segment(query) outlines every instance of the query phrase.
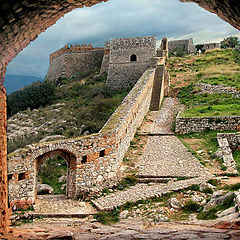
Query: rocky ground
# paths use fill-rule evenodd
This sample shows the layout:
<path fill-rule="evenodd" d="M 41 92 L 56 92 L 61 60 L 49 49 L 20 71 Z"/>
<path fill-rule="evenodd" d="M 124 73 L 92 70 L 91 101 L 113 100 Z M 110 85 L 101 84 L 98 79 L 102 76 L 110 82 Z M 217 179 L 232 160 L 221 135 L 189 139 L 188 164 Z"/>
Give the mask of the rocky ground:
<path fill-rule="evenodd" d="M 81 219 L 66 219 L 62 218 L 58 219 L 39 219 L 30 224 L 26 224 L 22 227 L 13 229 L 11 233 L 3 239 L 26 239 L 31 240 L 56 239 L 92 240 L 145 240 L 155 239 L 160 240 L 198 240 L 203 239 L 208 240 L 212 239 L 219 240 L 227 239 L 238 240 L 240 235 L 240 230 L 235 230 L 240 226 L 240 221 L 234 221 L 230 223 L 217 223 L 213 221 L 203 222 L 197 225 L 193 223 L 160 223 L 156 224 L 143 221 L 137 218 L 133 219 L 123 220 L 116 224 L 110 226 L 106 226 L 99 223 L 91 217 Z"/>

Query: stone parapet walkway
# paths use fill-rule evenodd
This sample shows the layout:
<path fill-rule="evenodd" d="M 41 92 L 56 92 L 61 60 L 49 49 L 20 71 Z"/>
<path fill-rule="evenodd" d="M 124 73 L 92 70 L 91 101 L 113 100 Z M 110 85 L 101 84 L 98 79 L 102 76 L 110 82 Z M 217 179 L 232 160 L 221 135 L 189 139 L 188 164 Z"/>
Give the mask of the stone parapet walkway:
<path fill-rule="evenodd" d="M 194 184 L 200 184 L 204 182 L 206 182 L 211 178 L 209 177 L 198 177 L 200 178 L 195 178 L 173 182 L 169 182 L 166 184 L 137 184 L 134 186 L 126 190 L 122 191 L 118 191 L 116 192 L 92 201 L 92 202 L 96 207 L 98 210 L 103 211 L 107 211 L 112 210 L 123 205 L 128 202 L 136 202 L 139 200 L 145 200 L 157 197 L 160 197 L 168 193 L 185 189 L 189 187 Z"/>
<path fill-rule="evenodd" d="M 179 110 L 183 108 L 182 106 L 177 99 L 173 98 L 166 98 L 163 102 L 161 109 L 158 111 L 152 111 L 148 113 L 147 119 L 142 125 L 140 129 L 139 134 L 146 135 L 150 135 L 154 134 L 159 135 L 163 135 L 174 134 L 172 131 L 173 121 L 174 123 L 174 117 L 178 112 Z"/>

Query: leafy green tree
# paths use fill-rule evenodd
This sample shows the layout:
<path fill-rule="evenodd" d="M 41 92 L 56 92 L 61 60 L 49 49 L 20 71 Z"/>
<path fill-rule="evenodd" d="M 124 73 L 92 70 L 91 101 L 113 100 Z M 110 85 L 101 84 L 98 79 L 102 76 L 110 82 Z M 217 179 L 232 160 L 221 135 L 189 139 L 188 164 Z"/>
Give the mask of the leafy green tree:
<path fill-rule="evenodd" d="M 238 37 L 230 36 L 232 37 L 224 38 L 224 40 L 219 44 L 221 44 L 221 48 L 225 49 L 228 48 L 233 48 L 237 46 L 239 42 L 238 41 Z"/>

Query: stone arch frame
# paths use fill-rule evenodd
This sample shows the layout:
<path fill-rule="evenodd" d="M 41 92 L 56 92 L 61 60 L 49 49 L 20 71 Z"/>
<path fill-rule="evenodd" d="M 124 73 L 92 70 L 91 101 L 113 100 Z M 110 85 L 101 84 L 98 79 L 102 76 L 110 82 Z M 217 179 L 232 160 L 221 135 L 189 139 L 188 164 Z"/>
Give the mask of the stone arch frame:
<path fill-rule="evenodd" d="M 130 57 L 130 62 L 137 62 L 137 55 L 136 54 L 132 54 Z"/>
<path fill-rule="evenodd" d="M 1 186 L 0 195 L 2 196 L 1 200 L 0 212 L 4 213 L 8 211 L 7 196 L 7 171 L 6 120 L 6 93 L 3 86 L 6 69 L 6 67 L 11 60 L 43 31 L 44 31 L 52 25 L 65 14 L 76 8 L 86 6 L 91 6 L 97 3 L 105 2 L 109 0 L 91 0 L 87 1 L 83 0 L 69 0 L 49 1 L 43 0 L 39 1 L 21 0 L 14 0 L 10 2 L 7 0 L 3 0 L 0 4 L 0 75 L 0 115 L 0 134 L 2 137 L 0 140 L 0 145 L 1 149 L 0 154 L 0 182 Z M 196 2 L 203 8 L 211 12 L 215 13 L 224 20 L 228 22 L 237 29 L 240 29 L 240 18 L 239 11 L 240 7 L 239 0 L 223 0 L 210 1 L 206 0 L 179 0 L 183 2 Z M 9 212 L 0 218 L 0 230 L 7 230 Z"/>
<path fill-rule="evenodd" d="M 34 163 L 34 183 L 33 189 L 34 193 L 34 197 L 36 200 L 37 196 L 37 178 L 38 170 L 41 164 L 49 158 L 49 157 L 58 156 L 62 157 L 67 163 L 68 168 L 67 177 L 67 183 L 66 196 L 70 198 L 74 197 L 75 192 L 76 188 L 76 163 L 77 159 L 76 155 L 69 151 L 65 149 L 62 149 L 58 148 L 60 149 L 51 150 L 44 153 L 35 158 Z"/>

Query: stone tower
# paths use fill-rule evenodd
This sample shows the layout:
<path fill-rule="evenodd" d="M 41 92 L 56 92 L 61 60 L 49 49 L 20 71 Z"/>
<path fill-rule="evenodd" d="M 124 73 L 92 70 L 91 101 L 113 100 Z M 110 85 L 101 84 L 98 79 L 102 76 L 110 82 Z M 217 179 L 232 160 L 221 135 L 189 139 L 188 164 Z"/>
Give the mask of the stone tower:
<path fill-rule="evenodd" d="M 121 89 L 133 86 L 147 69 L 152 66 L 152 58 L 156 56 L 156 37 L 151 36 L 149 37 L 139 37 L 133 38 L 115 39 L 110 41 L 109 67 L 108 73 L 107 86 L 109 86 L 111 90 Z"/>

